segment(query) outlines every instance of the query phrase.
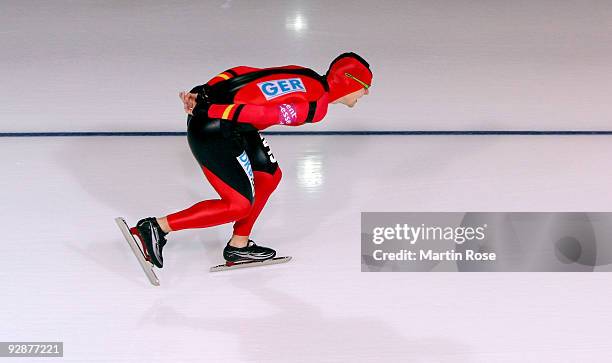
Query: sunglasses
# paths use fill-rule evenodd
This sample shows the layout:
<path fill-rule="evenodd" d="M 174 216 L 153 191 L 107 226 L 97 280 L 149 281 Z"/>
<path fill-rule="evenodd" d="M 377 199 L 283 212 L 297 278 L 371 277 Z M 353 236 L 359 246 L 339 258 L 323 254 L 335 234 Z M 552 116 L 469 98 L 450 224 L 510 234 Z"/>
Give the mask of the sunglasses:
<path fill-rule="evenodd" d="M 345 71 L 345 76 L 346 76 L 354 80 L 360 84 L 367 90 L 371 86 L 362 81 L 357 78 L 349 73 L 346 73 Z"/>

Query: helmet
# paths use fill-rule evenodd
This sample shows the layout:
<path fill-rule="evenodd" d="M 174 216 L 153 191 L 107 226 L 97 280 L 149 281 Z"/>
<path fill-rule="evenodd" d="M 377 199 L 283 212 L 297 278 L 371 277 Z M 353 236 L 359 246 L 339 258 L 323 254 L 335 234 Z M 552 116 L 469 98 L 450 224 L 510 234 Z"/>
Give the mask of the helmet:
<path fill-rule="evenodd" d="M 360 56 L 352 52 L 348 52 L 340 55 L 332 61 L 325 77 L 329 86 L 329 96 L 330 102 L 338 99 L 346 95 L 364 88 L 369 88 L 372 80 L 372 73 L 367 62 Z"/>

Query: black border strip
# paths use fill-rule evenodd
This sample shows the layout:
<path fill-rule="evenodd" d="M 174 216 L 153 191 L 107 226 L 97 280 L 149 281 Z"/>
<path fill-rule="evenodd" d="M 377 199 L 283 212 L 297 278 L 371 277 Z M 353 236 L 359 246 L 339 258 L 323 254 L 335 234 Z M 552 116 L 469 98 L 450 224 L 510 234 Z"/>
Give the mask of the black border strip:
<path fill-rule="evenodd" d="M 437 136 L 486 135 L 517 135 L 521 136 L 538 135 L 612 135 L 612 131 L 585 130 L 583 131 L 574 130 L 562 131 L 530 131 L 526 130 L 518 131 L 509 131 L 505 130 L 495 131 L 483 131 L 466 131 L 295 131 L 291 132 L 287 131 L 263 131 L 262 134 L 267 135 L 284 135 L 289 136 L 312 135 L 404 135 L 413 136 L 411 135 Z M 91 132 L 0 132 L 0 137 L 69 137 L 73 136 L 77 137 L 90 136 L 185 136 L 187 132 L 142 132 L 138 131 L 132 132 L 105 132 L 93 131 Z"/>

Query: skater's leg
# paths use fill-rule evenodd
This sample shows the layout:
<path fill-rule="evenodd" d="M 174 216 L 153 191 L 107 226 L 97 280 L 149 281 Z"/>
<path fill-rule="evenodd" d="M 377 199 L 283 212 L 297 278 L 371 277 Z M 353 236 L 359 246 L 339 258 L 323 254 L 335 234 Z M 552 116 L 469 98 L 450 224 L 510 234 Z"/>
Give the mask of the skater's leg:
<path fill-rule="evenodd" d="M 234 225 L 234 235 L 241 236 L 247 236 L 247 241 L 254 224 L 267 202 L 270 196 L 279 184 L 282 177 L 282 173 L 280 168 L 277 168 L 273 175 L 266 172 L 255 171 L 255 200 L 249 214 L 245 217 L 237 221 Z M 241 247 L 239 245 L 235 247 Z"/>
<path fill-rule="evenodd" d="M 255 198 L 249 213 L 243 218 L 237 221 L 234 225 L 234 235 L 228 244 L 224 249 L 224 257 L 228 264 L 270 260 L 274 258 L 277 252 L 274 249 L 257 245 L 249 238 L 253 225 L 257 219 L 271 194 L 276 188 L 280 181 L 282 174 L 266 140 L 256 131 L 243 134 L 246 142 L 246 150 L 253 167 L 255 184 Z"/>
<path fill-rule="evenodd" d="M 229 244 L 235 247 L 243 247 L 247 245 L 249 235 L 255 222 L 260 214 L 272 192 L 276 189 L 282 177 L 282 173 L 274 157 L 266 140 L 257 132 L 251 132 L 244 135 L 247 144 L 246 150 L 253 167 L 255 183 L 255 199 L 249 214 L 234 224 L 234 234 Z"/>

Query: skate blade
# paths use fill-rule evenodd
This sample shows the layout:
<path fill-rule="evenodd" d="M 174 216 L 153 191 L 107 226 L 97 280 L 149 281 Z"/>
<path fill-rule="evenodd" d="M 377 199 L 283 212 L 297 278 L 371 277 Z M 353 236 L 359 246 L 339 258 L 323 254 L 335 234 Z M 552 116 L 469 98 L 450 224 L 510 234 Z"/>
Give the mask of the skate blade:
<path fill-rule="evenodd" d="M 144 254 L 141 248 L 139 243 L 129 231 L 129 227 L 126 222 L 124 218 L 118 216 L 115 220 L 125 239 L 129 245 L 132 251 L 136 257 L 144 272 L 147 277 L 152 285 L 156 286 L 160 286 L 159 280 L 153 270 L 153 266 L 150 262 L 145 259 Z"/>
<path fill-rule="evenodd" d="M 284 263 L 288 262 L 293 258 L 290 256 L 285 256 L 283 257 L 277 257 L 261 261 L 256 261 L 238 262 L 231 264 L 228 262 L 225 264 L 214 266 L 210 268 L 210 272 L 214 272 L 223 271 L 241 268 L 254 267 Z"/>

